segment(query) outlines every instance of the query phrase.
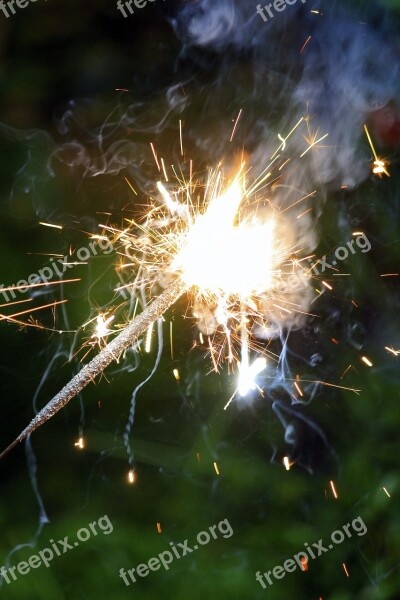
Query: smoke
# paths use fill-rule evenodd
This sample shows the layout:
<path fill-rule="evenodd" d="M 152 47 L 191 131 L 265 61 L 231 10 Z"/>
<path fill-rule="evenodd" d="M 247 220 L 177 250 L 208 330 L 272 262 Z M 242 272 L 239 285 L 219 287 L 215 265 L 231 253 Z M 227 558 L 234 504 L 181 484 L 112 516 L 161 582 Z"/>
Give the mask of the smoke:
<path fill-rule="evenodd" d="M 198 173 L 223 161 L 227 169 L 237 162 L 239 151 L 244 153 L 251 180 L 256 180 L 262 175 L 281 142 L 302 118 L 301 124 L 280 150 L 282 161 L 287 160 L 282 179 L 273 186 L 261 189 L 264 204 L 286 214 L 280 229 L 288 247 L 307 256 L 319 245 L 318 222 L 329 190 L 354 189 L 370 175 L 371 153 L 365 140 L 363 126 L 372 112 L 399 99 L 399 71 L 398 50 L 385 23 L 385 12 L 372 3 L 355 15 L 340 2 L 295 3 L 266 23 L 256 11 L 256 0 L 196 0 L 182 3 L 171 23 L 181 44 L 173 80 L 166 90 L 154 80 L 154 93 L 143 96 L 122 95 L 117 105 L 96 100 L 71 102 L 58 120 L 57 141 L 29 131 L 21 140 L 31 142 L 28 162 L 18 179 L 26 191 L 41 193 L 40 179 L 53 178 L 61 163 L 76 176 L 76 188 L 85 180 L 105 175 L 121 179 L 124 174 L 134 180 L 136 190 L 145 195 L 155 195 L 158 173 L 150 147 L 151 141 L 168 165 L 181 163 L 179 143 L 179 120 L 183 123 L 184 146 Z M 279 337 L 283 329 L 302 328 L 315 294 L 297 277 L 289 281 L 285 278 L 279 293 L 300 309 L 290 316 L 272 309 L 268 299 L 263 312 L 271 315 L 272 323 L 254 324 L 257 337 Z M 47 151 L 46 169 L 35 180 L 28 175 L 40 141 Z M 232 124 L 241 109 L 242 113 L 234 142 L 230 142 Z M 339 229 L 347 232 L 345 214 L 338 215 Z M 319 138 L 324 138 L 315 149 L 305 152 Z M 40 205 L 38 214 L 45 217 L 46 207 Z M 205 318 L 204 328 L 208 329 L 211 316 Z M 301 198 L 309 198 L 307 203 L 301 204 Z M 310 207 L 309 214 L 301 214 Z"/>
<path fill-rule="evenodd" d="M 117 105 L 92 99 L 71 102 L 58 119 L 57 139 L 45 141 L 48 147 L 54 146 L 47 163 L 47 174 L 52 177 L 57 163 L 65 164 L 82 179 L 106 175 L 131 174 L 141 192 L 149 193 L 154 185 L 154 164 L 149 147 L 149 140 L 161 146 L 172 129 L 178 143 L 178 119 L 185 121 L 185 143 L 198 167 L 215 165 L 222 159 L 228 164 L 234 145 L 229 144 L 230 123 L 243 108 L 243 118 L 237 137 L 243 145 L 254 178 L 260 174 L 279 143 L 278 134 L 286 135 L 301 117 L 306 117 L 306 127 L 287 144 L 291 156 L 301 156 L 310 141 L 329 134 L 317 149 L 285 170 L 285 190 L 281 189 L 282 203 L 291 203 L 294 189 L 307 194 L 317 187 L 330 189 L 355 188 L 369 176 L 371 152 L 363 140 L 363 126 L 372 112 L 399 100 L 399 53 L 387 25 L 386 11 L 374 2 L 365 3 L 355 14 L 341 2 L 297 2 L 265 22 L 257 12 L 257 0 L 196 0 L 182 3 L 171 23 L 176 36 L 181 42 L 172 82 L 167 89 L 160 87 L 155 75 L 151 94 L 122 95 Z M 176 162 L 179 154 L 176 146 L 172 153 L 169 135 L 168 162 Z M 40 132 L 26 132 L 25 141 L 37 143 Z"/>
<path fill-rule="evenodd" d="M 315 124 L 314 132 L 329 133 L 328 147 L 313 154 L 307 165 L 303 165 L 303 178 L 311 183 L 324 184 L 337 189 L 344 185 L 353 189 L 369 175 L 368 154 L 359 144 L 363 134 L 363 126 L 371 112 L 399 99 L 399 52 L 384 25 L 384 8 L 375 5 L 375 12 L 369 23 L 365 7 L 357 16 L 338 2 L 287 5 L 284 12 L 278 13 L 266 23 L 256 12 L 256 4 L 247 0 L 199 0 L 184 7 L 175 23 L 176 30 L 184 39 L 186 53 L 191 46 L 215 51 L 221 58 L 220 69 L 214 83 L 213 95 L 234 80 L 236 98 L 243 101 L 245 113 L 252 114 L 256 107 L 263 121 L 254 123 L 258 132 L 263 131 L 262 139 L 255 147 L 252 154 L 254 165 L 261 164 L 270 151 L 270 145 L 276 141 L 276 129 L 287 130 L 304 114 L 310 115 Z M 237 66 L 244 61 L 252 71 L 251 89 L 247 80 L 245 87 L 239 78 Z M 380 31 L 375 27 L 378 21 L 383 22 Z"/>
<path fill-rule="evenodd" d="M 124 170 L 133 177 L 142 192 L 149 193 L 154 185 L 154 164 L 149 148 L 149 140 L 161 145 L 173 128 L 177 140 L 179 118 L 185 121 L 185 145 L 200 169 L 206 157 L 208 166 L 224 160 L 228 165 L 233 148 L 229 141 L 231 122 L 243 108 L 242 125 L 237 134 L 248 156 L 253 177 L 258 177 L 278 145 L 278 134 L 286 135 L 301 117 L 307 117 L 306 128 L 290 141 L 290 156 L 300 157 L 309 142 L 328 133 L 327 138 L 299 164 L 295 163 L 285 170 L 287 204 L 293 199 L 292 189 L 308 194 L 317 187 L 330 189 L 355 188 L 369 176 L 371 153 L 363 138 L 363 126 L 372 112 L 399 100 L 399 67 L 398 52 L 385 23 L 385 11 L 374 3 L 365 4 L 358 14 L 353 13 L 340 2 L 294 3 L 265 23 L 256 10 L 257 3 L 247 0 L 197 0 L 183 3 L 171 23 L 181 45 L 173 81 L 167 89 L 160 89 L 154 77 L 153 92 L 144 99 L 137 92 L 137 100 L 123 95 L 116 106 L 91 100 L 71 102 L 58 121 L 58 137 L 48 163 L 50 175 L 56 162 L 60 162 L 72 168 L 82 179 L 104 175 L 119 175 Z M 176 162 L 178 152 L 172 154 L 169 142 L 168 162 Z"/>

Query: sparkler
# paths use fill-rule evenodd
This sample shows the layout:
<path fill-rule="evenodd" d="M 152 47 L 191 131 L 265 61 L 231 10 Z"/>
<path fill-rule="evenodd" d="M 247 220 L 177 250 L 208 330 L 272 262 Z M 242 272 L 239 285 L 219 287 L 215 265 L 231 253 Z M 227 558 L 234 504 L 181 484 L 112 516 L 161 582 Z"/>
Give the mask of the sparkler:
<path fill-rule="evenodd" d="M 149 325 L 158 319 L 184 292 L 186 287 L 182 280 L 177 280 L 157 298 L 133 321 L 93 359 L 86 365 L 80 371 L 35 417 L 14 441 L 0 455 L 0 460 L 19 443 L 58 412 L 111 363 L 115 360 L 148 329 Z"/>
<path fill-rule="evenodd" d="M 179 252 L 172 254 L 170 248 L 162 246 L 162 252 L 173 258 L 170 269 L 176 278 L 163 293 L 151 303 L 113 340 L 72 379 L 36 416 L 9 447 L 0 455 L 0 459 L 19 443 L 59 411 L 126 349 L 134 343 L 189 288 L 196 287 L 203 294 L 208 294 L 218 299 L 220 323 L 226 323 L 230 317 L 229 306 L 234 296 L 242 299 L 242 304 L 252 293 L 265 291 L 271 286 L 272 270 L 272 239 L 273 221 L 247 223 L 237 227 L 233 226 L 243 195 L 239 175 L 223 195 L 214 197 L 205 213 L 196 217 L 190 224 L 190 214 L 185 214 L 188 222 L 188 233 L 182 232 L 178 237 Z M 250 367 L 245 360 L 241 374 L 242 378 L 241 391 L 245 393 L 243 386 L 249 387 L 249 373 L 260 373 L 260 360 Z M 184 214 L 186 208 L 172 199 L 163 186 L 158 184 L 169 211 Z M 110 320 L 99 317 L 97 321 L 97 337 L 109 331 L 107 327 Z M 262 252 L 265 268 L 261 270 L 253 257 Z"/>
<path fill-rule="evenodd" d="M 195 310 L 203 314 L 209 335 L 221 328 L 225 335 L 225 341 L 217 350 L 209 343 L 214 368 L 224 357 L 227 342 L 227 357 L 229 362 L 238 361 L 240 377 L 237 393 L 243 396 L 256 387 L 255 378 L 267 367 L 266 357 L 259 357 L 250 365 L 251 327 L 269 328 L 264 316 L 269 302 L 272 310 L 279 314 L 290 314 L 299 307 L 274 294 L 277 282 L 284 275 L 292 276 L 296 270 L 305 273 L 299 261 L 293 258 L 293 251 L 278 233 L 277 215 L 271 205 L 260 208 L 258 204 L 249 202 L 249 196 L 268 180 L 271 174 L 270 168 L 281 156 L 278 149 L 271 159 L 271 163 L 249 190 L 245 189 L 244 163 L 229 185 L 225 189 L 221 169 L 211 173 L 204 193 L 206 209 L 202 212 L 192 199 L 192 179 L 172 195 L 160 181 L 157 186 L 164 205 L 151 207 L 142 225 L 130 220 L 129 225 L 139 230 L 139 235 L 130 233 L 130 228 L 119 230 L 103 226 L 114 233 L 125 248 L 125 254 L 133 261 L 127 266 L 138 266 L 133 288 L 151 287 L 165 275 L 168 282 L 165 290 L 154 300 L 87 364 L 34 418 L 15 440 L 0 455 L 0 459 L 59 411 L 111 363 L 138 340 L 187 290 L 193 293 Z M 111 333 L 108 326 L 113 317 L 98 316 L 95 337 L 98 341 Z M 236 354 L 233 342 L 236 337 L 240 341 L 241 349 L 240 361 Z M 288 139 L 301 123 L 301 119 L 285 139 L 280 136 L 284 148 Z M 153 145 L 150 146 L 160 172 L 160 160 Z M 309 149 L 314 148 L 326 135 L 309 143 Z M 285 273 L 281 266 L 290 264 L 290 271 Z M 295 205 L 314 194 L 310 194 L 303 199 L 295 201 Z M 161 161 L 166 180 L 165 162 Z M 280 171 L 287 164 L 287 160 L 280 167 Z"/>
<path fill-rule="evenodd" d="M 374 160 L 372 172 L 380 177 L 384 174 L 388 177 L 390 177 L 390 175 L 386 168 L 387 164 L 385 160 L 379 158 L 376 152 L 371 136 L 367 127 L 367 125 L 364 125 L 364 129 L 374 156 L 375 160 Z"/>

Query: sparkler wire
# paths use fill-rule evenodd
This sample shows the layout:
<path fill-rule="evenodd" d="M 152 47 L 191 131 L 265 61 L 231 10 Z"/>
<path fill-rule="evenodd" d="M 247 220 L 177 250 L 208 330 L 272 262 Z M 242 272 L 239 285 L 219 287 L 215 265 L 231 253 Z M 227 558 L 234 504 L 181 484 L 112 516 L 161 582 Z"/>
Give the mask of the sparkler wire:
<path fill-rule="evenodd" d="M 77 373 L 63 388 L 33 419 L 30 423 L 20 434 L 0 455 L 0 460 L 16 446 L 53 416 L 101 373 L 109 364 L 115 360 L 145 332 L 149 327 L 153 323 L 165 313 L 183 294 L 187 290 L 187 286 L 179 277 L 159 296 L 144 308 L 142 312 L 132 321 L 94 358 Z"/>

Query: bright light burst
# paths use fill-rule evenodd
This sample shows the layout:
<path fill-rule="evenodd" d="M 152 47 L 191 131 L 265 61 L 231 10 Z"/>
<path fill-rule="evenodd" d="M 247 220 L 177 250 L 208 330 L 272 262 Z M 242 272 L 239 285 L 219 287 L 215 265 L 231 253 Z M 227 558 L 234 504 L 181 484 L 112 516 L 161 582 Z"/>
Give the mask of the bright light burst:
<path fill-rule="evenodd" d="M 238 366 L 239 376 L 237 392 L 242 398 L 257 388 L 256 379 L 267 366 L 266 356 L 259 356 L 251 363 L 251 349 L 260 350 L 253 335 L 254 328 L 267 330 L 269 325 L 266 303 L 277 313 L 291 314 L 301 307 L 294 304 L 288 306 L 288 298 L 279 292 L 289 276 L 309 277 L 287 240 L 293 239 L 288 229 L 288 222 L 272 204 L 254 199 L 255 191 L 272 173 L 264 171 L 261 178 L 247 190 L 244 162 L 231 178 L 225 178 L 221 165 L 210 174 L 203 190 L 185 181 L 180 182 L 176 189 L 167 189 L 167 183 L 158 182 L 159 200 L 154 201 L 141 223 L 129 219 L 127 229 L 112 231 L 124 246 L 125 254 L 129 261 L 120 265 L 121 270 L 134 267 L 137 274 L 133 284 L 126 285 L 135 291 L 141 287 L 161 283 L 167 286 L 171 280 L 179 278 L 190 291 L 194 314 L 198 319 L 199 329 L 209 337 L 209 350 L 215 371 L 224 360 Z"/>
<path fill-rule="evenodd" d="M 391 177 L 387 169 L 387 161 L 383 159 L 378 157 L 370 134 L 367 125 L 364 125 L 364 129 L 372 151 L 375 159 L 373 163 L 372 172 L 380 177 L 384 176 Z"/>
<path fill-rule="evenodd" d="M 130 289 L 137 300 L 139 292 L 160 285 L 167 288 L 175 279 L 182 282 L 189 294 L 202 341 L 204 333 L 214 371 L 218 371 L 224 361 L 238 370 L 238 384 L 234 396 L 246 397 L 251 391 L 258 390 L 257 378 L 266 368 L 269 351 L 259 340 L 274 337 L 284 323 L 290 328 L 307 313 L 310 297 L 309 281 L 313 278 L 309 268 L 297 257 L 303 250 L 293 226 L 312 209 L 302 210 L 294 220 L 284 213 L 315 196 L 315 192 L 295 198 L 290 206 L 271 200 L 268 195 L 285 177 L 284 170 L 291 160 L 285 152 L 290 138 L 298 128 L 306 123 L 309 135 L 305 139 L 306 147 L 300 158 L 310 151 L 316 151 L 327 136 L 310 130 L 308 117 L 301 117 L 287 135 L 278 137 L 281 143 L 262 172 L 247 186 L 250 171 L 245 172 L 245 161 L 228 177 L 221 164 L 210 172 L 205 184 L 196 184 L 193 175 L 193 165 L 191 160 L 189 182 L 172 167 L 173 176 L 169 176 L 165 161 L 159 156 L 153 143 L 151 149 L 156 165 L 165 180 L 157 182 L 157 196 L 139 222 L 134 219 L 125 219 L 126 225 L 120 229 L 107 227 L 123 245 L 125 258 L 118 267 L 121 273 L 135 273 L 117 291 Z M 182 152 L 182 127 L 180 123 L 180 135 Z M 149 330 L 147 342 L 152 338 Z M 258 356 L 252 358 L 253 350 Z"/>
<path fill-rule="evenodd" d="M 221 164 L 209 174 L 205 184 L 195 184 L 191 159 L 189 180 L 180 178 L 172 164 L 173 177 L 169 177 L 166 163 L 151 143 L 151 148 L 160 173 L 164 173 L 165 181 L 157 183 L 157 195 L 139 221 L 125 218 L 121 229 L 104 225 L 99 226 L 121 244 L 123 250 L 119 270 L 123 284 L 114 291 L 132 290 L 134 314 L 127 324 L 119 324 L 114 331 L 108 328 L 118 309 L 99 315 L 85 325 L 96 321 L 95 330 L 88 345 L 101 344 L 110 333 L 119 333 L 63 387 L 0 455 L 2 457 L 55 414 L 100 374 L 127 349 L 135 343 L 139 347 L 147 330 L 145 350 L 150 352 L 153 325 L 183 294 L 188 293 L 199 330 L 200 344 L 207 346 L 215 372 L 224 361 L 239 373 L 237 387 L 226 408 L 236 395 L 244 397 L 256 390 L 262 393 L 256 379 L 268 366 L 267 358 L 278 359 L 261 340 L 269 340 L 292 328 L 301 326 L 315 293 L 309 284 L 313 276 L 308 264 L 312 256 L 303 256 L 316 246 L 310 213 L 312 207 L 299 206 L 315 197 L 315 191 L 304 194 L 285 182 L 284 170 L 292 159 L 285 153 L 289 138 L 304 121 L 309 131 L 309 119 L 303 116 L 286 136 L 279 135 L 280 145 L 270 158 L 270 162 L 255 179 L 246 171 L 244 162 L 230 177 L 224 174 Z M 309 151 L 315 152 L 326 137 L 317 133 L 305 139 L 308 147 L 299 155 L 302 159 Z M 303 396 L 299 378 L 293 384 L 299 396 Z M 347 389 L 321 381 L 311 383 Z M 176 368 L 173 373 L 178 383 L 181 378 Z M 287 194 L 275 192 L 279 187 L 286 188 Z M 129 474 L 130 483 L 135 482 L 132 469 Z M 147 293 L 154 297 L 152 301 L 147 300 Z M 139 303 L 145 307 L 137 312 Z"/>
<path fill-rule="evenodd" d="M 107 318 L 105 315 L 99 314 L 96 318 L 96 324 L 95 333 L 91 336 L 96 338 L 100 342 L 101 339 L 109 335 L 113 331 L 108 328 L 108 326 L 114 319 L 114 315 Z"/>
<path fill-rule="evenodd" d="M 257 292 L 262 293 L 269 289 L 272 283 L 273 255 L 273 235 L 274 223 L 272 219 L 263 221 L 254 216 L 250 221 L 244 220 L 235 227 L 235 221 L 243 196 L 241 182 L 237 178 L 221 196 L 213 198 L 205 214 L 197 217 L 191 227 L 189 236 L 184 234 L 182 246 L 171 265 L 172 270 L 177 271 L 189 287 L 194 286 L 204 294 L 209 293 L 226 297 L 234 295 L 243 300 Z"/>
<path fill-rule="evenodd" d="M 238 391 L 239 395 L 243 397 L 247 395 L 250 391 L 256 389 L 256 377 L 266 369 L 267 363 L 265 357 L 258 357 L 250 366 L 247 360 L 242 361 L 239 365 L 239 382 Z"/>

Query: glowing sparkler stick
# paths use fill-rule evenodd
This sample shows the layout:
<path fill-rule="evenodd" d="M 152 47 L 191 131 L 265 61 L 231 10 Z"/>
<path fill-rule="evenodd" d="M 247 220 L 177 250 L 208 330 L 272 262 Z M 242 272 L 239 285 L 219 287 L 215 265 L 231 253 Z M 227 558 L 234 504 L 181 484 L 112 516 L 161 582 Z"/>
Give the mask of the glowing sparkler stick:
<path fill-rule="evenodd" d="M 262 293 L 271 288 L 274 261 L 273 240 L 274 221 L 270 219 L 262 223 L 255 218 L 250 222 L 244 222 L 235 227 L 234 223 L 243 197 L 243 191 L 241 169 L 233 182 L 223 194 L 214 196 L 205 213 L 196 216 L 190 224 L 177 249 L 170 257 L 170 271 L 175 274 L 175 281 L 137 317 L 93 359 L 43 408 L 13 442 L 0 455 L 0 459 L 59 411 L 111 363 L 115 360 L 145 332 L 187 290 L 194 287 L 219 298 L 221 305 L 220 322 L 224 323 L 229 318 L 222 299 L 232 297 L 239 299 L 249 299 L 255 293 Z M 267 366 L 264 358 L 249 366 L 249 351 L 244 314 L 242 314 L 242 340 L 246 341 L 241 374 L 241 392 L 254 388 L 254 378 Z M 158 188 L 170 212 L 179 212 L 187 222 L 190 216 L 185 206 L 173 201 L 163 185 L 159 183 Z M 260 269 L 256 256 L 263 257 L 264 268 Z M 108 331 L 103 320 L 100 331 Z"/>
<path fill-rule="evenodd" d="M 165 313 L 168 308 L 174 304 L 185 291 L 187 286 L 180 278 L 173 282 L 165 291 L 144 309 L 142 313 L 138 316 L 92 360 L 79 371 L 70 381 L 35 417 L 21 433 L 0 455 L 0 460 L 18 444 L 53 416 L 60 410 L 84 388 L 96 378 L 109 364 L 115 360 L 147 330 L 149 326 Z"/>

